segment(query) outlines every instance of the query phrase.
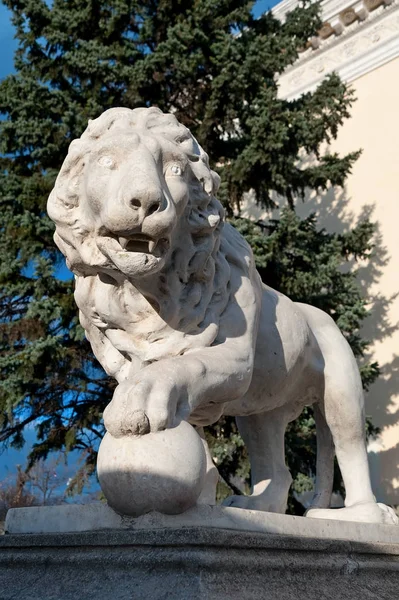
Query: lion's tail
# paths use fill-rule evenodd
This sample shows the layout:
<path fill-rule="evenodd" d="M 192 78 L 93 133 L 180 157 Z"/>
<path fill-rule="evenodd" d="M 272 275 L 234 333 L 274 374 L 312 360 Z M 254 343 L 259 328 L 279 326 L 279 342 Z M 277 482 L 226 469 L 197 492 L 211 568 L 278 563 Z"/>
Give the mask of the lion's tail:
<path fill-rule="evenodd" d="M 312 501 L 312 508 L 329 508 L 330 506 L 334 475 L 334 464 L 335 450 L 332 436 L 322 411 L 318 404 L 313 405 L 316 426 L 317 438 L 317 452 L 316 475 L 315 492 Z"/>

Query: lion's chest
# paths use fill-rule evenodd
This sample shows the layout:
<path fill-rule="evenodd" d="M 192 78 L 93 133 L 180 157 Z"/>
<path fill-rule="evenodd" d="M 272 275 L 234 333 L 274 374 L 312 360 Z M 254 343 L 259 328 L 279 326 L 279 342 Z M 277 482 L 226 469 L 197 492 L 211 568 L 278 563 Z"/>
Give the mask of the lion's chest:
<path fill-rule="evenodd" d="M 112 283 L 106 283 L 97 276 L 76 279 L 75 299 L 79 308 L 90 322 L 103 332 L 113 345 L 117 349 L 126 357 L 138 359 L 142 363 L 147 363 L 166 358 L 177 356 L 197 347 L 209 346 L 214 340 L 216 333 L 211 325 L 194 331 L 172 326 L 162 318 L 146 299 L 134 286 L 127 282 L 119 286 Z"/>

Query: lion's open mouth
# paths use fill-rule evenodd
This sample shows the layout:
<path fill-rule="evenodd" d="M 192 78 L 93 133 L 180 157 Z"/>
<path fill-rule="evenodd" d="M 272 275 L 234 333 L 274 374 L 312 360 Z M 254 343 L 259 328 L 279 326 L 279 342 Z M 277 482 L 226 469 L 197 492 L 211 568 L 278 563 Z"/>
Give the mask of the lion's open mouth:
<path fill-rule="evenodd" d="M 129 238 L 119 236 L 118 241 L 123 250 L 129 252 L 151 254 L 156 256 L 160 256 L 165 252 L 170 242 L 165 238 L 159 240 L 155 240 L 144 234 L 139 234 Z"/>

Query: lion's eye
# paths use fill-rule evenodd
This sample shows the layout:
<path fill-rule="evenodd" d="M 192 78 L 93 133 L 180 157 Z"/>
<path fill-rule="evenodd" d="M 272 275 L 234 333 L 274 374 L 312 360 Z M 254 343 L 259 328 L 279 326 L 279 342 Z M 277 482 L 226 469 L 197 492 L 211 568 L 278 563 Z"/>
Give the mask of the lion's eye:
<path fill-rule="evenodd" d="M 170 171 L 171 171 L 173 175 L 177 175 L 177 176 L 182 174 L 182 169 L 179 165 L 175 164 L 170 167 Z"/>
<path fill-rule="evenodd" d="M 108 156 L 103 156 L 99 158 L 98 162 L 100 165 L 108 168 L 112 168 L 114 166 L 114 162 L 112 158 Z"/>

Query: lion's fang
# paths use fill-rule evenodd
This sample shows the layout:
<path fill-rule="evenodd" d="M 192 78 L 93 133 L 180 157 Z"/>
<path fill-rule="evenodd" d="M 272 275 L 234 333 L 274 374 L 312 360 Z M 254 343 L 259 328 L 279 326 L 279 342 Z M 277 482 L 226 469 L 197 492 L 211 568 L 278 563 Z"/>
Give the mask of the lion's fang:
<path fill-rule="evenodd" d="M 119 237 L 118 241 L 119 241 L 120 246 L 124 249 L 126 249 L 127 245 L 129 242 L 129 240 L 128 239 L 123 237 Z"/>

